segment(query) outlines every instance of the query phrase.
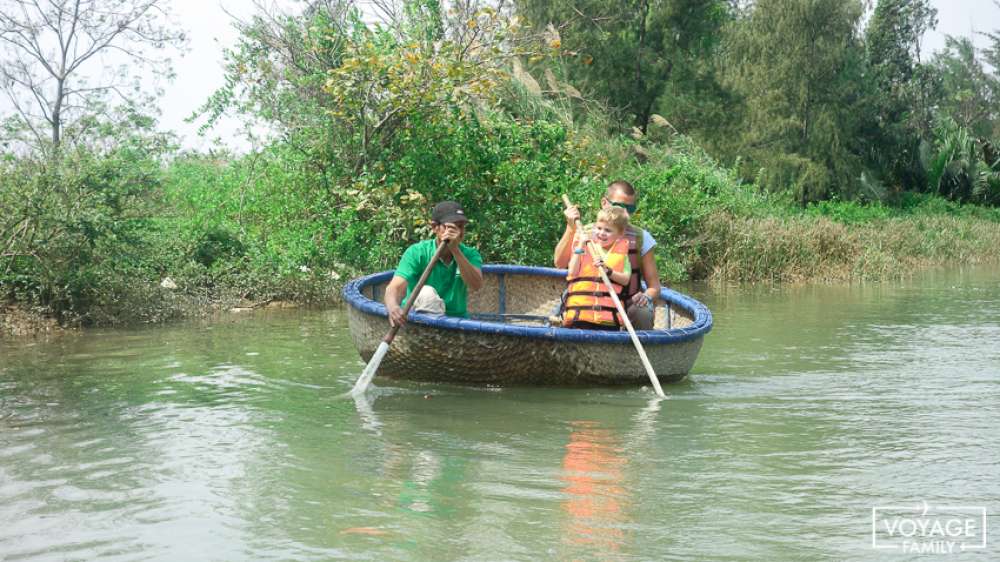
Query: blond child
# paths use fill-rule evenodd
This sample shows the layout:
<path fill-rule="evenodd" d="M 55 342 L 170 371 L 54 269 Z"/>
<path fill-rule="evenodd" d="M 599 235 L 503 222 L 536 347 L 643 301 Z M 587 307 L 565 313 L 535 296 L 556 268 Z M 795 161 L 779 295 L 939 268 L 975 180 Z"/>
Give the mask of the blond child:
<path fill-rule="evenodd" d="M 613 207 L 601 209 L 588 237 L 584 232 L 577 232 L 573 253 L 568 267 L 567 280 L 568 285 L 562 309 L 564 327 L 604 330 L 617 330 L 621 328 L 622 322 L 610 293 L 600 274 L 603 269 L 612 285 L 610 289 L 619 295 L 631 277 L 631 270 L 628 258 L 628 240 L 623 236 L 628 223 L 628 214 L 623 208 Z M 589 241 L 596 246 L 596 260 L 587 247 Z"/>

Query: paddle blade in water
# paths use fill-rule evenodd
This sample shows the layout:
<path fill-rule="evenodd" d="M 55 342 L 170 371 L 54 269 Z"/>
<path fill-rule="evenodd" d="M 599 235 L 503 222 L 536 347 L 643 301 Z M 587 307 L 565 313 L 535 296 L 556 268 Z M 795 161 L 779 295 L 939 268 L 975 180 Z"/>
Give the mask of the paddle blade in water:
<path fill-rule="evenodd" d="M 381 362 L 388 350 L 389 344 L 384 341 L 381 342 L 351 391 L 350 394 L 356 396 L 365 392 L 376 372 Z"/>

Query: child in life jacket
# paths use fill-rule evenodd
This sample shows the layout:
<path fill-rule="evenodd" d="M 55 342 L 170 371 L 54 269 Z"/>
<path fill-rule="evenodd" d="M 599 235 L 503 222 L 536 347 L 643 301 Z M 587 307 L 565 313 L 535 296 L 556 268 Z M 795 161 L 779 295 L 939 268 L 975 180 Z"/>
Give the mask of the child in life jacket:
<path fill-rule="evenodd" d="M 564 327 L 603 330 L 618 330 L 623 325 L 615 305 L 598 270 L 603 269 L 612 283 L 612 290 L 619 295 L 630 280 L 631 272 L 628 256 L 628 240 L 624 235 L 628 222 L 628 215 L 624 209 L 617 207 L 608 207 L 600 211 L 588 237 L 584 228 L 578 231 L 573 253 L 568 268 L 567 280 L 568 284 L 562 310 Z M 596 262 L 587 247 L 588 240 L 594 242 L 597 247 L 598 258 Z"/>

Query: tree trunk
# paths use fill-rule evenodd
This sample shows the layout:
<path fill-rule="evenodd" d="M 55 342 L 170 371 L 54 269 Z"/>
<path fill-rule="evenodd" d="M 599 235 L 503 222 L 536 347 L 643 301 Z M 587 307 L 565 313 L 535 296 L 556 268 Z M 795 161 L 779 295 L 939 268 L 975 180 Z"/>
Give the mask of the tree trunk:
<path fill-rule="evenodd" d="M 57 89 L 56 96 L 51 117 L 52 139 L 54 148 L 58 150 L 61 140 L 61 108 L 65 93 L 65 78 L 60 78 L 57 82 Z"/>
<path fill-rule="evenodd" d="M 635 86 L 637 93 L 634 99 L 641 102 L 645 96 L 645 90 L 642 77 L 642 60 L 645 43 L 647 22 L 649 10 L 648 0 L 641 0 L 640 5 L 640 12 L 638 24 L 638 44 L 635 68 Z M 646 109 L 643 108 L 636 111 L 636 115 L 640 128 L 645 132 L 645 123 L 644 116 L 640 114 Z"/>

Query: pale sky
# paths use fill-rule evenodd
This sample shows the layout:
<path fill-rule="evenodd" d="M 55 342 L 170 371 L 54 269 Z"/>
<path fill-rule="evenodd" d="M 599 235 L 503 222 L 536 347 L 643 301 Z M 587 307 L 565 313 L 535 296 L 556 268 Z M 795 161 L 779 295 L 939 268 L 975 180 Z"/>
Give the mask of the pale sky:
<path fill-rule="evenodd" d="M 189 38 L 188 51 L 182 55 L 173 57 L 176 77 L 172 83 L 164 85 L 165 94 L 161 101 L 161 129 L 172 130 L 180 135 L 185 148 L 208 149 L 216 138 L 232 148 L 244 149 L 249 146 L 239 135 L 240 123 L 236 120 L 225 120 L 203 137 L 197 135 L 197 124 L 188 124 L 183 121 L 223 83 L 223 48 L 234 46 L 238 35 L 227 12 L 245 18 L 255 11 L 250 0 L 171 0 L 170 5 L 176 19 L 187 32 Z M 938 10 L 939 27 L 926 35 L 923 46 L 923 59 L 927 60 L 934 51 L 943 48 L 945 34 L 966 36 L 975 31 L 991 31 L 1000 29 L 1000 8 L 991 0 L 931 0 Z M 303 3 L 292 0 L 264 0 L 270 5 L 276 4 L 293 10 L 302 8 Z M 977 37 L 977 44 L 983 45 L 984 41 Z"/>
<path fill-rule="evenodd" d="M 183 147 L 195 149 L 206 149 L 212 146 L 217 138 L 230 147 L 244 149 L 249 146 L 240 133 L 241 123 L 235 119 L 224 119 L 203 137 L 197 134 L 199 123 L 188 124 L 183 120 L 203 104 L 214 91 L 223 85 L 223 48 L 233 48 L 239 35 L 232 25 L 232 15 L 246 20 L 256 11 L 251 1 L 245 0 L 171 0 L 174 17 L 186 31 L 189 39 L 186 54 L 174 59 L 175 80 L 164 87 L 165 94 L 161 101 L 160 128 L 174 131 L 181 135 Z M 303 4 L 284 0 L 280 5 L 294 10 Z"/>
<path fill-rule="evenodd" d="M 1000 8 L 991 0 L 931 0 L 931 4 L 938 10 L 938 28 L 929 32 L 924 36 L 923 51 L 923 59 L 928 60 L 933 52 L 944 49 L 945 35 L 960 36 L 969 36 L 977 32 L 992 32 L 1000 30 Z M 982 46 L 987 44 L 982 37 L 975 36 L 974 40 L 977 45 Z"/>

